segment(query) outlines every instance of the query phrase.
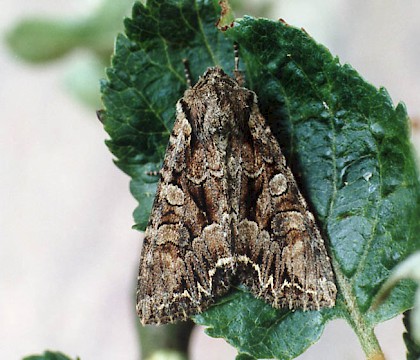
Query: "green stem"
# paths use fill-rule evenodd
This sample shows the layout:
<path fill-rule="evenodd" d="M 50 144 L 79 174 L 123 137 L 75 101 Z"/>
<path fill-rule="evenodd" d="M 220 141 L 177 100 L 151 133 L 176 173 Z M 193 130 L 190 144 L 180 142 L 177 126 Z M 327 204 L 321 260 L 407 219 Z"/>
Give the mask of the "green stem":
<path fill-rule="evenodd" d="M 368 360 L 384 360 L 385 358 L 376 336 L 374 333 L 373 328 L 369 327 L 370 328 L 364 327 L 365 323 L 362 325 L 358 324 L 354 324 L 354 328 L 356 335 L 357 335 Z M 362 326 L 363 327 L 358 329 L 358 326 Z"/>
<path fill-rule="evenodd" d="M 357 335 L 363 350 L 368 360 L 384 360 L 385 358 L 374 331 L 373 327 L 367 324 L 356 303 L 356 299 L 353 293 L 351 285 L 346 277 L 340 272 L 340 268 L 337 262 L 333 259 L 333 265 L 335 269 L 336 278 L 339 288 L 344 298 L 346 311 L 348 312 L 347 320 Z"/>
<path fill-rule="evenodd" d="M 157 326 L 146 326 L 138 325 L 141 345 L 141 359 L 145 360 L 154 358 L 188 360 L 188 348 L 190 336 L 195 323 L 191 321 L 170 324 Z"/>

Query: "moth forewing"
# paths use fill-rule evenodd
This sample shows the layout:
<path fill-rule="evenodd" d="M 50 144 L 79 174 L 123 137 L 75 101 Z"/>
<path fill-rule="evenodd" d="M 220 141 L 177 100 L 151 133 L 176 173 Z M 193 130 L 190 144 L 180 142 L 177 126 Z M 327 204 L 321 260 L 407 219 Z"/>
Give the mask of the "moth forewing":
<path fill-rule="evenodd" d="M 217 67 L 208 69 L 196 84 L 185 92 L 184 97 L 178 101 L 175 123 L 166 152 L 157 191 L 142 250 L 137 293 L 137 312 L 143 324 L 156 324 L 183 320 L 208 308 L 216 299 L 229 291 L 231 284 L 238 281 L 245 284 L 255 296 L 261 298 L 276 308 L 285 307 L 292 309 L 318 309 L 335 305 L 336 288 L 330 260 L 315 220 L 299 190 L 277 142 L 259 110 L 255 93 L 241 86 Z"/>

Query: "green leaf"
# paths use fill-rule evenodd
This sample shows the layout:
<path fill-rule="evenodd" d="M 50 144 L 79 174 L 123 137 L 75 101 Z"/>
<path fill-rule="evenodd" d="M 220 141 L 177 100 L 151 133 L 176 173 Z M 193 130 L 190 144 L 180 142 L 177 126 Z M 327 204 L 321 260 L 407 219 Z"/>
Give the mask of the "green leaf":
<path fill-rule="evenodd" d="M 207 1 L 202 2 L 186 1 L 163 1 L 149 1 L 147 7 L 138 2 L 134 6 L 132 19 L 126 19 L 126 36 L 122 35 L 118 36 L 111 68 L 107 70 L 108 81 L 102 84 L 103 101 L 106 111 L 105 129 L 112 138 L 106 143 L 117 159 L 116 163 L 121 169 L 132 177 L 131 191 L 140 204 L 134 214 L 137 229 L 145 230 L 155 194 L 158 177 L 148 175 L 149 172 L 159 170 L 175 116 L 175 104 L 186 88 L 182 58 L 189 58 L 192 75 L 195 79 L 204 72 L 208 66 L 219 65 L 227 69 L 232 68 L 232 41 L 227 39 L 224 34 L 215 28 L 216 16 L 219 10 L 217 2 Z"/>
<path fill-rule="evenodd" d="M 248 354 L 243 353 L 239 353 L 236 357 L 235 360 L 254 360 L 256 359 L 252 356 Z"/>
<path fill-rule="evenodd" d="M 147 223 L 158 178 L 150 175 L 150 171 L 159 170 L 174 119 L 176 102 L 186 88 L 181 59 L 188 57 L 195 80 L 209 66 L 220 65 L 230 74 L 233 67 L 232 43 L 238 41 L 248 87 L 257 92 L 260 107 L 282 147 L 302 190 L 312 207 L 329 246 L 339 292 L 336 307 L 320 311 L 295 311 L 277 310 L 250 295 L 244 288 L 237 289 L 203 314 L 195 317 L 196 322 L 207 326 L 210 335 L 224 338 L 239 350 L 243 357 L 291 359 L 303 352 L 321 336 L 325 323 L 332 318 L 344 318 L 352 326 L 368 356 L 380 355 L 381 351 L 373 332 L 375 325 L 410 308 L 413 302 L 414 286 L 409 282 L 401 282 L 379 309 L 373 309 L 372 302 L 382 284 L 396 265 L 419 247 L 420 186 L 408 134 L 408 123 L 405 108 L 400 104 L 395 108 L 385 89 L 377 89 L 363 80 L 357 72 L 348 65 L 341 65 L 338 59 L 304 32 L 281 22 L 246 17 L 237 21 L 234 27 L 223 33 L 215 28 L 219 9 L 215 1 L 195 0 L 151 0 L 146 5 L 135 4 L 132 19 L 126 21 L 126 34 L 118 37 L 112 66 L 108 71 L 108 80 L 101 85 L 105 109 L 105 128 L 111 138 L 107 143 L 116 158 L 117 165 L 132 177 L 131 191 L 140 204 L 134 214 L 137 229 L 143 230 Z"/>
<path fill-rule="evenodd" d="M 215 306 L 205 313 L 194 317 L 196 323 L 204 325 L 212 325 L 205 332 L 211 336 L 216 337 L 223 337 L 227 340 L 241 352 L 251 354 L 257 358 L 265 358 L 292 359 L 300 354 L 319 339 L 326 320 L 331 314 L 331 310 L 305 312 L 301 311 L 277 310 L 255 298 L 241 286 L 240 290 L 224 298 Z"/>
<path fill-rule="evenodd" d="M 23 358 L 23 360 L 72 360 L 71 358 L 67 356 L 60 352 L 57 352 L 45 351 L 43 355 L 34 355 Z"/>
<path fill-rule="evenodd" d="M 54 60 L 63 56 L 78 47 L 82 47 L 108 59 L 111 49 L 115 33 L 120 30 L 122 17 L 126 14 L 132 2 L 131 0 L 122 0 L 118 1 L 110 0 L 102 0 L 93 13 L 83 17 L 71 17 L 59 19 L 52 19 L 38 16 L 25 19 L 19 22 L 9 29 L 6 35 L 6 41 L 11 50 L 17 55 L 23 59 L 30 62 L 37 63 Z"/>

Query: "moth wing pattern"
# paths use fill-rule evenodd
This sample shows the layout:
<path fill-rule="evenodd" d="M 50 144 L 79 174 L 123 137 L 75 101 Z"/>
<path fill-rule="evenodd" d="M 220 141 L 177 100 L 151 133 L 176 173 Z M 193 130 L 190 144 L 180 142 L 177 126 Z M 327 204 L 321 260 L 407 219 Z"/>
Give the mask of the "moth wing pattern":
<path fill-rule="evenodd" d="M 187 90 L 177 104 L 177 115 L 166 152 L 155 199 L 145 236 L 140 263 L 137 292 L 137 312 L 143 324 L 157 324 L 183 320 L 206 309 L 218 297 L 228 292 L 233 281 L 245 284 L 253 294 L 277 308 L 301 309 L 308 310 L 334 306 L 337 291 L 329 257 L 315 220 L 298 188 L 277 141 L 259 110 L 255 93 L 241 86 L 217 67 L 207 69 L 195 86 Z"/>
<path fill-rule="evenodd" d="M 322 307 L 330 307 L 335 304 L 336 288 L 330 261 L 323 239 L 305 200 L 298 189 L 295 179 L 285 160 L 278 143 L 258 108 L 256 95 L 254 93 L 254 103 L 248 123 L 249 127 L 241 148 L 242 160 L 241 199 L 249 199 L 242 208 L 238 222 L 238 235 L 235 249 L 240 267 L 238 273 L 242 283 L 246 284 L 255 295 L 269 303 L 275 308 L 286 307 L 290 309 L 318 310 Z"/>
<path fill-rule="evenodd" d="M 225 216 L 228 206 L 225 189 L 221 181 L 224 171 L 220 168 L 220 161 L 214 161 L 219 155 L 213 153 L 211 148 L 198 141 L 182 107 L 185 106 L 182 98 L 177 104 L 177 116 L 165 155 L 159 183 L 148 226 L 145 235 L 140 263 L 137 291 L 137 312 L 142 324 L 157 324 L 185 320 L 191 315 L 202 312 L 213 302 L 214 298 L 228 292 L 234 264 L 231 251 L 229 219 Z"/>

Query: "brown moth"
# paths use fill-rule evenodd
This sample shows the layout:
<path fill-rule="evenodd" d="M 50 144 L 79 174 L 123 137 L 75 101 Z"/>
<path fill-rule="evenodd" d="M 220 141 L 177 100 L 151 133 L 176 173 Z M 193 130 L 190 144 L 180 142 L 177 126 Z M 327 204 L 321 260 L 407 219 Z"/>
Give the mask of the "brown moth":
<path fill-rule="evenodd" d="M 299 190 L 277 142 L 259 110 L 255 93 L 241 86 L 236 57 L 235 62 L 235 80 L 216 67 L 209 68 L 194 86 L 186 90 L 176 106 L 176 118 L 165 156 L 156 195 L 144 241 L 139 270 L 137 294 L 137 312 L 143 324 L 158 324 L 184 320 L 207 309 L 217 298 L 227 293 L 233 284 L 244 283 L 255 296 L 278 308 L 311 310 L 334 306 L 337 291 L 329 257 L 313 216 Z"/>

